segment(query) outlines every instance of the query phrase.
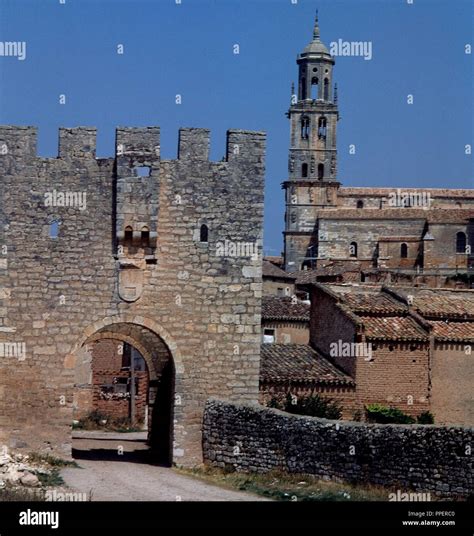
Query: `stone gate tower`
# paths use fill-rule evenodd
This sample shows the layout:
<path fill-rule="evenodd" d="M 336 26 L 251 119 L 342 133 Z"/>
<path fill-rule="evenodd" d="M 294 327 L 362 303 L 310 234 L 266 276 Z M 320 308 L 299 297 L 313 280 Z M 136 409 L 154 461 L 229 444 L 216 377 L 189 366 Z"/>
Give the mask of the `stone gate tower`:
<path fill-rule="evenodd" d="M 318 18 L 316 13 L 313 39 L 297 58 L 299 68 L 297 94 L 292 86 L 291 106 L 287 114 L 290 122 L 289 180 L 284 182 L 286 205 L 285 230 L 284 234 L 286 270 L 291 272 L 299 270 L 304 266 L 314 267 L 318 244 L 317 230 L 314 226 L 317 211 L 322 208 L 335 206 L 338 186 L 337 178 L 336 128 L 339 117 L 337 103 L 337 87 L 333 87 L 333 69 L 335 62 L 325 45 L 321 42 Z"/>
<path fill-rule="evenodd" d="M 209 160 L 210 133 L 207 129 L 187 128 L 180 129 L 177 159 L 161 159 L 159 127 L 117 128 L 115 155 L 97 159 L 95 127 L 60 128 L 58 158 L 42 158 L 36 154 L 37 130 L 33 127 L 0 126 L 0 447 L 70 456 L 71 452 L 71 426 L 75 409 L 90 391 L 93 345 L 105 339 L 129 344 L 141 353 L 149 372 L 149 390 L 146 394 L 150 417 L 149 442 L 158 459 L 190 466 L 202 461 L 202 415 L 207 398 L 217 397 L 238 402 L 257 402 L 259 382 L 262 238 L 265 136 L 263 132 L 228 130 L 225 158 L 218 162 Z"/>

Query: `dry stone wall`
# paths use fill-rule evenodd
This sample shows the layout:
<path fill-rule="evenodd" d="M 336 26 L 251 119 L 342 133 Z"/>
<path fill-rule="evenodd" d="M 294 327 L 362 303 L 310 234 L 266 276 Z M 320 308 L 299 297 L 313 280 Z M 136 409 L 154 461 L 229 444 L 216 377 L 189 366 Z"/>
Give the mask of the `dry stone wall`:
<path fill-rule="evenodd" d="M 211 465 L 243 472 L 266 472 L 276 469 L 357 483 L 368 483 L 385 486 L 405 492 L 412 490 L 427 492 L 445 497 L 464 497 L 474 494 L 473 458 L 471 454 L 473 442 L 473 428 L 409 425 L 374 425 L 345 421 L 337 421 L 294 415 L 256 405 L 238 405 L 211 399 L 207 404 L 204 416 L 203 442 L 205 461 Z"/>

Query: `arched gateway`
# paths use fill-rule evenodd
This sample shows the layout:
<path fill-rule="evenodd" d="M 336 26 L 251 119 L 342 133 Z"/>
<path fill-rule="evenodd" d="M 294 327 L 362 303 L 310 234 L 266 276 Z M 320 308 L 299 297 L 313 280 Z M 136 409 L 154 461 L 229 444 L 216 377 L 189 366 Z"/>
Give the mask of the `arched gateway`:
<path fill-rule="evenodd" d="M 75 372 L 75 395 L 81 388 L 81 379 L 85 376 L 91 377 L 92 361 L 90 347 L 92 343 L 104 340 L 120 341 L 129 344 L 137 350 L 146 362 L 149 377 L 147 398 L 148 410 L 148 442 L 155 454 L 154 458 L 161 463 L 171 464 L 173 460 L 173 446 L 176 446 L 174 435 L 174 422 L 175 414 L 179 413 L 183 394 L 179 392 L 184 372 L 182 357 L 176 344 L 162 326 L 147 318 L 123 315 L 103 319 L 87 328 L 74 350 Z M 79 397 L 75 397 L 76 404 Z M 170 348 L 175 349 L 173 353 Z"/>

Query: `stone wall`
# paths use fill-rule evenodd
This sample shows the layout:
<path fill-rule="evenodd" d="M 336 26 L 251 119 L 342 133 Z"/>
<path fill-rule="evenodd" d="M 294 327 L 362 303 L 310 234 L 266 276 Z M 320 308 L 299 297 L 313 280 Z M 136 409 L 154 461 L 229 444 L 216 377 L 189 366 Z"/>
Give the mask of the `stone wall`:
<path fill-rule="evenodd" d="M 201 432 L 203 407 L 208 396 L 221 396 L 234 401 L 256 401 L 258 396 L 262 278 L 261 270 L 265 137 L 263 133 L 234 130 L 227 132 L 227 151 L 224 161 L 208 161 L 209 131 L 202 129 L 181 129 L 177 160 L 161 160 L 158 127 L 116 129 L 116 153 L 109 158 L 95 158 L 95 128 L 60 129 L 59 158 L 41 158 L 36 154 L 37 132 L 33 127 L 0 126 L 0 174 L 2 178 L 0 212 L 0 342 L 19 346 L 22 355 L 0 356 L 0 446 L 52 452 L 63 457 L 71 454 L 71 428 L 76 366 L 82 366 L 80 352 L 96 335 L 128 342 L 144 355 L 158 400 L 163 370 L 172 370 L 166 380 L 171 415 L 163 416 L 163 423 L 171 423 L 170 439 L 174 446 L 173 461 L 189 465 L 202 461 Z M 252 244 L 256 255 L 233 254 L 231 249 L 218 250 L 219 243 Z M 82 206 L 60 204 L 58 194 L 80 194 L 86 202 Z M 208 225 L 208 241 L 200 241 L 200 226 Z M 140 168 L 147 168 L 148 176 L 142 176 Z"/>
<path fill-rule="evenodd" d="M 204 415 L 203 443 L 205 460 L 209 465 L 245 472 L 265 472 L 278 469 L 294 473 L 305 473 L 355 483 L 370 483 L 404 491 L 413 489 L 447 497 L 468 496 L 474 492 L 473 461 L 471 453 L 473 442 L 473 428 L 424 426 L 418 425 L 373 425 L 344 421 L 333 421 L 310 417 L 296 416 L 255 405 L 236 405 L 216 400 L 209 400 Z"/>

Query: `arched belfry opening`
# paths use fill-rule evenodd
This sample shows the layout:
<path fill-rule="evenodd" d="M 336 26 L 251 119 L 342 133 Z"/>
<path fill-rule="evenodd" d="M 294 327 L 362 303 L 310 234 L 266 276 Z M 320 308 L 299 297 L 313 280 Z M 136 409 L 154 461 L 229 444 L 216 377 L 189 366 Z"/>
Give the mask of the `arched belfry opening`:
<path fill-rule="evenodd" d="M 121 426 L 125 429 L 133 430 L 139 436 L 137 450 L 127 453 L 129 462 L 135 456 L 146 456 L 148 461 L 169 466 L 173 461 L 174 426 L 176 371 L 172 354 L 162 337 L 148 327 L 128 322 L 117 322 L 100 328 L 85 339 L 76 353 L 75 386 L 74 393 L 74 420 L 87 431 L 96 420 L 97 427 L 105 432 L 112 432 Z M 73 457 L 81 458 L 84 453 L 78 441 L 73 444 Z"/>

